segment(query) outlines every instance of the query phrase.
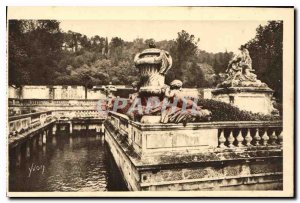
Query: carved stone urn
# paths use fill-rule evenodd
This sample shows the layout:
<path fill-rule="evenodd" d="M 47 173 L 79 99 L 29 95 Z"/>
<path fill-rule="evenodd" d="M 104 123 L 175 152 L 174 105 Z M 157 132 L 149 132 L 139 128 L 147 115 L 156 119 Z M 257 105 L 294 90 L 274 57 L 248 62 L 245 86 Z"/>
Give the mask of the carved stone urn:
<path fill-rule="evenodd" d="M 165 85 L 165 76 L 167 72 L 172 66 L 172 59 L 169 53 L 166 51 L 155 48 L 154 44 L 148 46 L 151 48 L 145 50 L 140 53 L 136 54 L 134 60 L 136 68 L 138 68 L 140 73 L 139 92 L 140 95 L 150 96 L 159 95 L 161 94 L 161 90 Z"/>

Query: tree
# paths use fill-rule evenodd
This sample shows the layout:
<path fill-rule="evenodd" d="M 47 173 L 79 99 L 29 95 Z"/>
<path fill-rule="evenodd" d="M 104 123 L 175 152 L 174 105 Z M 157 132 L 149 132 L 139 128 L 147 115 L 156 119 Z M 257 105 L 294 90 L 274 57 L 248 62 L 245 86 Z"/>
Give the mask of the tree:
<path fill-rule="evenodd" d="M 63 33 L 59 30 L 59 21 L 16 20 L 9 21 L 9 83 L 22 85 L 26 84 L 41 85 L 82 85 L 88 88 L 94 85 L 108 84 L 110 82 L 117 84 L 129 85 L 134 81 L 139 80 L 138 71 L 134 65 L 134 56 L 148 47 L 148 43 L 154 39 L 146 39 L 138 38 L 131 41 L 125 41 L 118 37 L 113 37 L 109 43 L 107 38 L 96 35 L 90 38 L 82 34 L 71 31 Z M 185 87 L 210 87 L 212 81 L 209 77 L 215 73 L 224 72 L 232 53 L 209 53 L 198 49 L 198 45 L 199 39 L 183 30 L 179 32 L 176 40 L 165 40 L 155 42 L 157 48 L 169 51 L 173 59 L 173 66 L 167 74 L 166 83 L 170 83 L 174 79 L 179 79 L 183 81 Z"/>
<path fill-rule="evenodd" d="M 178 79 L 182 80 L 184 84 L 187 82 L 188 78 L 184 77 L 183 72 L 184 74 L 184 69 L 188 68 L 187 67 L 187 63 L 189 62 L 193 62 L 194 58 L 195 59 L 198 47 L 197 43 L 201 40 L 199 39 L 196 40 L 194 35 L 190 35 L 190 34 L 183 30 L 182 31 L 178 33 L 178 36 L 176 40 L 171 49 L 171 54 L 173 58 L 173 69 L 170 70 L 169 74 L 166 78 L 168 82 L 170 82 L 174 79 Z"/>
<path fill-rule="evenodd" d="M 63 38 L 59 28 L 59 22 L 54 20 L 10 20 L 9 23 L 9 84 L 51 84 L 54 79 L 53 77 L 57 67 L 57 60 L 59 62 Z"/>
<path fill-rule="evenodd" d="M 69 82 L 73 82 L 71 83 L 78 85 L 83 85 L 85 88 L 85 98 L 87 98 L 87 89 L 89 89 L 93 87 L 95 85 L 103 84 L 103 82 L 107 82 L 108 75 L 105 73 L 101 71 L 94 66 L 89 66 L 86 64 L 85 64 L 80 67 L 74 70 L 71 70 L 70 72 L 70 76 L 69 76 L 66 78 L 70 80 Z"/>
<path fill-rule="evenodd" d="M 246 43 L 252 59 L 252 65 L 256 72 L 255 72 L 260 80 L 267 83 L 271 88 L 275 90 L 274 96 L 280 101 L 282 101 L 282 74 L 283 62 L 282 64 L 283 56 L 283 21 L 269 21 L 266 26 L 259 26 L 256 30 L 256 34 L 255 38 Z"/>
<path fill-rule="evenodd" d="M 109 51 L 109 48 L 107 36 L 105 39 L 105 55 L 107 55 Z"/>
<path fill-rule="evenodd" d="M 116 37 L 113 37 L 109 45 L 110 51 L 110 57 L 114 64 L 116 65 L 121 60 L 123 52 L 124 41 L 120 38 Z"/>
<path fill-rule="evenodd" d="M 9 61 L 9 84 L 11 84 L 20 85 L 24 83 L 29 83 L 30 79 L 28 75 L 22 67 L 24 67 L 26 60 L 27 54 L 25 51 L 25 38 L 23 33 L 24 31 L 24 22 L 19 20 L 10 20 L 9 23 L 9 39 L 8 43 L 9 47 L 8 51 Z"/>
<path fill-rule="evenodd" d="M 89 66 L 85 64 L 84 65 L 77 69 L 71 72 L 71 76 L 72 76 L 74 81 L 78 84 L 84 85 L 85 89 L 85 99 L 87 99 L 87 89 L 92 87 L 92 83 L 91 70 Z"/>
<path fill-rule="evenodd" d="M 92 49 L 93 51 L 102 53 L 104 56 L 105 52 L 105 45 L 106 39 L 97 35 L 91 38 Z"/>
<path fill-rule="evenodd" d="M 79 40 L 82 47 L 83 48 L 88 50 L 91 49 L 91 43 L 86 35 L 83 35 Z"/>

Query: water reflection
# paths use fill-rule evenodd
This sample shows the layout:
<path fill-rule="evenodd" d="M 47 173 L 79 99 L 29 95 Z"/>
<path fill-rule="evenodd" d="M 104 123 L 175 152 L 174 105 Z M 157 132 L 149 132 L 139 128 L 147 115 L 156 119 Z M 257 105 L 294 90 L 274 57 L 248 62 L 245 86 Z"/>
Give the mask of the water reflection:
<path fill-rule="evenodd" d="M 119 173 L 105 143 L 103 136 L 99 136 L 83 133 L 80 135 L 73 136 L 66 134 L 59 134 L 55 136 L 48 136 L 45 144 L 40 145 L 39 141 L 31 140 L 31 143 L 24 143 L 18 150 L 10 151 L 9 188 L 10 191 L 75 191 L 87 192 L 100 191 L 121 191 L 126 189 Z M 17 163 L 20 158 L 22 163 Z M 27 155 L 30 151 L 30 156 Z"/>

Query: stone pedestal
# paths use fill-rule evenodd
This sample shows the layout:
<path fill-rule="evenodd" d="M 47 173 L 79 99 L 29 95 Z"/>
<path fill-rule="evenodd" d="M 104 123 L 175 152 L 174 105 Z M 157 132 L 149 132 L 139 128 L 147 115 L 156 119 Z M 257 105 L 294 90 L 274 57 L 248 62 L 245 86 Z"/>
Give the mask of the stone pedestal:
<path fill-rule="evenodd" d="M 272 100 L 273 90 L 267 87 L 263 88 L 251 87 L 232 87 L 228 88 L 219 88 L 212 91 L 212 99 L 231 104 L 237 107 L 242 110 L 249 111 L 250 111 L 254 113 L 259 113 L 268 115 L 271 114 L 274 109 L 272 104 Z"/>
<path fill-rule="evenodd" d="M 154 124 L 160 123 L 161 117 L 162 116 L 157 116 L 153 115 L 155 116 L 150 115 L 146 115 L 142 117 L 141 122 L 141 123 Z"/>

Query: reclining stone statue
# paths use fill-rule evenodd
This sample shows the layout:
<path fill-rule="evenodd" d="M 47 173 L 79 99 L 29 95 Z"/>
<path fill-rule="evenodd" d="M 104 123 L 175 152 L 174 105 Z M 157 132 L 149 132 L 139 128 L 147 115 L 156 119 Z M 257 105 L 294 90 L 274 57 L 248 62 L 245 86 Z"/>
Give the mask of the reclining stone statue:
<path fill-rule="evenodd" d="M 179 80 L 175 80 L 170 83 L 170 86 L 163 90 L 164 94 L 164 102 L 167 102 L 166 108 L 162 110 L 161 115 L 161 123 L 183 123 L 185 126 L 188 122 L 205 121 L 210 120 L 211 113 L 209 110 L 203 109 L 199 106 L 197 104 L 192 98 L 188 98 L 183 95 L 182 92 L 182 87 L 183 83 Z"/>
<path fill-rule="evenodd" d="M 229 63 L 226 72 L 227 76 L 225 80 L 225 81 L 218 85 L 218 87 L 267 87 L 267 85 L 259 80 L 257 78 L 256 74 L 252 73 L 255 71 L 252 68 L 252 60 L 249 53 L 245 46 L 241 46 L 239 53 L 235 54 Z"/>

